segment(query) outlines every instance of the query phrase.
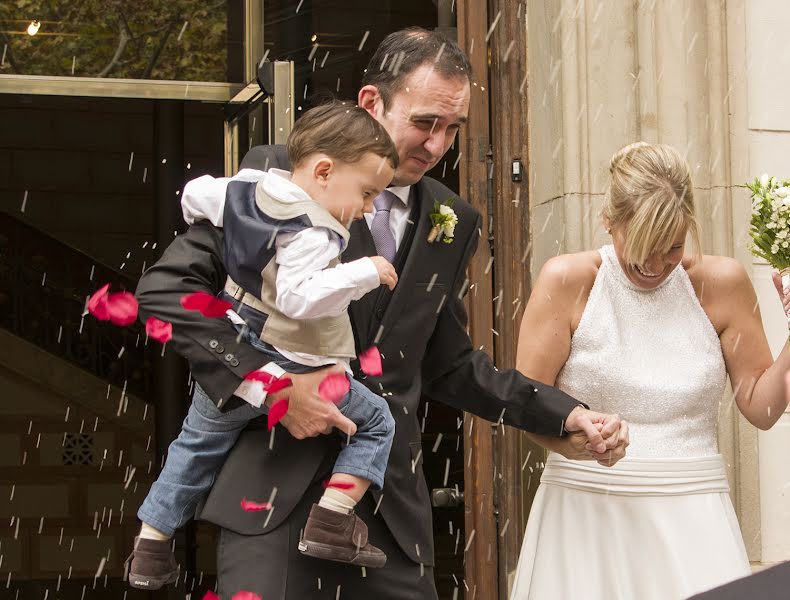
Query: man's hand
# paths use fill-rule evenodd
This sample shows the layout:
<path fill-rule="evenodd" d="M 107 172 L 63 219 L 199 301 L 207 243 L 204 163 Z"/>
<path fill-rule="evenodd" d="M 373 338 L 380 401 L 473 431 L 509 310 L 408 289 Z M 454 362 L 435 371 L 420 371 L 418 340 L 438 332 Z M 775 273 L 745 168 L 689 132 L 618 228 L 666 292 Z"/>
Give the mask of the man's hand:
<path fill-rule="evenodd" d="M 593 453 L 602 455 L 617 446 L 620 441 L 619 436 L 621 421 L 618 415 L 608 415 L 588 410 L 581 406 L 577 406 L 567 417 L 565 423 L 565 430 L 569 432 L 581 431 L 586 434 L 589 445 L 588 449 Z M 599 423 L 602 427 L 595 427 Z"/>
<path fill-rule="evenodd" d="M 596 453 L 592 449 L 585 432 L 581 431 L 573 432 L 562 438 L 542 438 L 539 443 L 571 460 L 596 460 L 600 465 L 610 467 L 626 456 L 626 449 L 630 443 L 627 422 L 621 421 L 620 427 L 617 433 L 609 442 L 615 445 L 601 453 Z M 595 427 L 600 430 L 604 427 L 603 423 L 594 423 Z"/>
<path fill-rule="evenodd" d="M 292 386 L 272 395 L 268 395 L 265 402 L 268 407 L 280 400 L 288 398 L 289 402 L 288 411 L 283 417 L 280 422 L 295 439 L 303 439 L 329 433 L 335 428 L 350 436 L 356 434 L 356 425 L 347 418 L 343 416 L 335 404 L 321 398 L 318 393 L 318 386 L 324 378 L 333 373 L 345 373 L 342 366 L 333 366 L 310 373 L 302 374 L 286 374 L 292 381 Z"/>

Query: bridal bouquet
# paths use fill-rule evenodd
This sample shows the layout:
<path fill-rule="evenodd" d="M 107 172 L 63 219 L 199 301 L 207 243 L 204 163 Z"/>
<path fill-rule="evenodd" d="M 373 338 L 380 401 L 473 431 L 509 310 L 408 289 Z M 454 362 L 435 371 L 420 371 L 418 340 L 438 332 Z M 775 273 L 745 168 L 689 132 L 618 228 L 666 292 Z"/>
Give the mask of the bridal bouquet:
<path fill-rule="evenodd" d="M 756 178 L 745 186 L 752 192 L 752 204 L 751 223 L 749 232 L 752 242 L 750 249 L 754 255 L 765 260 L 773 267 L 782 273 L 784 287 L 790 285 L 790 180 L 781 181 L 764 173 L 760 178 Z"/>

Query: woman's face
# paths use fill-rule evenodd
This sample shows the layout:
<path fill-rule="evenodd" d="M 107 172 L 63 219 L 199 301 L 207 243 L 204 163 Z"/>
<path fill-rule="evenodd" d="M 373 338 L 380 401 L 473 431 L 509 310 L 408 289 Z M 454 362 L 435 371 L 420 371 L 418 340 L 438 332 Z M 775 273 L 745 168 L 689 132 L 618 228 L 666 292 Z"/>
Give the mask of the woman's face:
<path fill-rule="evenodd" d="M 624 226 L 611 227 L 611 233 L 616 254 L 622 268 L 629 280 L 637 286 L 644 289 L 653 289 L 660 285 L 671 273 L 682 260 L 684 255 L 686 232 L 685 228 L 677 233 L 671 247 L 667 253 L 652 253 L 642 265 L 630 264 L 624 260 L 624 252 L 626 241 Z"/>

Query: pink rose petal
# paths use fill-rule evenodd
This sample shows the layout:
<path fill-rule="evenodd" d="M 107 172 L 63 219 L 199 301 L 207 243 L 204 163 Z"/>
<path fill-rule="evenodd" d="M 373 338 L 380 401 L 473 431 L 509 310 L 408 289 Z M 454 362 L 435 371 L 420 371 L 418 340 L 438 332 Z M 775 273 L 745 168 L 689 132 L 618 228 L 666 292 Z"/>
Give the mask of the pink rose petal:
<path fill-rule="evenodd" d="M 206 592 L 207 593 L 203 596 L 202 600 L 221 600 L 219 596 L 214 592 L 210 590 Z"/>
<path fill-rule="evenodd" d="M 350 387 L 350 383 L 347 376 L 343 373 L 332 373 L 323 379 L 318 388 L 318 392 L 320 397 L 325 400 L 336 404 L 339 403 L 348 392 Z"/>
<path fill-rule="evenodd" d="M 227 310 L 232 309 L 232 303 L 218 298 L 205 292 L 196 292 L 181 297 L 180 302 L 183 308 L 187 310 L 195 310 L 200 312 L 203 316 L 212 318 L 225 316 Z"/>
<path fill-rule="evenodd" d="M 265 502 L 261 503 L 249 500 L 248 501 L 245 496 L 241 501 L 241 507 L 244 511 L 251 512 L 267 510 L 270 510 L 272 506 L 270 502 Z"/>
<path fill-rule="evenodd" d="M 322 484 L 324 488 L 332 488 L 344 490 L 352 489 L 355 487 L 353 483 L 345 482 L 331 482 L 329 479 Z"/>
<path fill-rule="evenodd" d="M 276 402 L 269 408 L 267 422 L 269 432 L 283 417 L 287 413 L 289 405 L 289 400 L 286 398 Z"/>
<path fill-rule="evenodd" d="M 275 393 L 292 386 L 292 380 L 287 377 L 278 378 L 263 371 L 257 370 L 246 374 L 244 378 L 248 380 L 261 382 L 267 393 Z"/>
<path fill-rule="evenodd" d="M 239 591 L 232 596 L 231 600 L 262 600 L 261 596 L 251 592 L 247 591 Z"/>
<path fill-rule="evenodd" d="M 146 320 L 145 327 L 146 334 L 151 338 L 164 344 L 168 342 L 172 337 L 172 323 L 162 321 L 152 316 Z"/>
<path fill-rule="evenodd" d="M 359 360 L 361 369 L 367 376 L 379 376 L 383 374 L 381 356 L 376 346 L 373 346 L 359 355 Z"/>
<path fill-rule="evenodd" d="M 136 321 L 138 313 L 138 304 L 132 293 L 128 292 L 119 292 L 108 295 L 106 302 L 110 321 L 115 325 L 124 326 L 132 324 Z"/>
<path fill-rule="evenodd" d="M 109 283 L 103 286 L 95 292 L 89 299 L 87 307 L 90 313 L 96 318 L 103 321 L 109 320 L 110 318 L 107 308 L 107 298 L 110 285 Z"/>

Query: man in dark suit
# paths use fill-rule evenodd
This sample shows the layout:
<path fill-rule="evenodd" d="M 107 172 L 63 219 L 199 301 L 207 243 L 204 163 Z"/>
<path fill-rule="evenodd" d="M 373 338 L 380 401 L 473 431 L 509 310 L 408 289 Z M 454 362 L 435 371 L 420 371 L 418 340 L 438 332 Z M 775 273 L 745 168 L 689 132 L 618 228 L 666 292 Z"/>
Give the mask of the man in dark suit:
<path fill-rule="evenodd" d="M 339 448 L 338 436 L 325 434 L 335 428 L 353 433 L 353 424 L 317 395 L 317 385 L 327 372 L 291 376 L 294 386 L 265 400 L 267 404 L 286 395 L 290 401 L 289 411 L 270 435 L 260 423 L 252 422 L 227 459 L 200 514 L 222 528 L 218 552 L 219 592 L 224 599 L 243 589 L 262 595 L 265 600 L 320 598 L 341 598 L 435 599 L 431 508 L 423 472 L 417 408 L 422 395 L 479 416 L 541 434 L 566 437 L 566 444 L 587 442 L 591 458 L 615 462 L 624 455 L 628 430 L 617 417 L 592 413 L 564 393 L 524 377 L 514 370 L 497 372 L 486 353 L 473 350 L 467 330 L 463 297 L 468 286 L 465 271 L 477 245 L 482 222 L 479 214 L 445 186 L 423 175 L 443 157 L 467 117 L 470 91 L 470 64 L 458 46 L 437 33 L 414 29 L 392 33 L 378 47 L 365 74 L 357 103 L 384 125 L 398 149 L 400 163 L 390 189 L 396 198 L 376 209 L 389 215 L 389 233 L 373 237 L 366 221 L 354 222 L 344 262 L 383 253 L 376 243 L 394 244 L 399 281 L 393 292 L 383 287 L 352 303 L 350 311 L 358 353 L 376 344 L 383 355 L 383 376 L 364 380 L 374 391 L 385 395 L 397 425 L 383 492 L 366 496 L 356 510 L 369 527 L 369 542 L 387 552 L 386 567 L 367 570 L 301 556 L 296 547 L 311 504 L 316 501 Z M 174 241 L 157 264 L 143 275 L 138 290 L 141 318 L 153 315 L 173 323 L 173 347 L 189 360 L 194 377 L 220 409 L 231 410 L 245 401 L 239 387 L 245 374 L 261 367 L 261 357 L 251 346 L 236 341 L 236 333 L 224 319 L 204 319 L 179 307 L 181 295 L 201 290 L 216 293 L 226 284 L 221 257 L 222 232 L 202 221 Z M 451 200 L 458 220 L 451 244 L 428 242 L 434 203 Z M 288 168 L 282 147 L 261 147 L 250 150 L 241 167 Z M 271 512 L 244 512 L 240 507 L 241 498 L 274 503 Z"/>

